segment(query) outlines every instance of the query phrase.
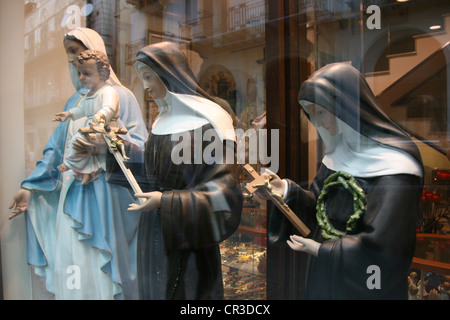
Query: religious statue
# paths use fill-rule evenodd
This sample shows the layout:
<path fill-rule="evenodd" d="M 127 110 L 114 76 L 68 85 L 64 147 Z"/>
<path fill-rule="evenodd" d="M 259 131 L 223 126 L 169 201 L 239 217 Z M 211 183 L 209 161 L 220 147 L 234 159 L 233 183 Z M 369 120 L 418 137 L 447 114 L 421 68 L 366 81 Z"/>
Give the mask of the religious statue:
<path fill-rule="evenodd" d="M 311 235 L 306 237 L 299 234 L 278 208 L 274 208 L 268 224 L 268 237 L 272 244 L 287 244 L 294 250 L 310 254 L 305 294 L 306 299 L 408 299 L 407 275 L 414 251 L 417 224 L 420 213 L 419 200 L 422 190 L 424 172 L 420 154 L 416 146 L 405 132 L 396 125 L 382 110 L 365 80 L 358 70 L 346 63 L 334 63 L 326 66 L 314 73 L 302 86 L 299 93 L 299 102 L 309 119 L 316 127 L 324 143 L 324 156 L 316 176 L 309 189 L 304 189 L 289 179 L 282 179 L 272 172 L 264 174 L 271 180 L 272 188 L 285 199 L 286 203 L 311 230 Z"/>
<path fill-rule="evenodd" d="M 143 211 L 139 225 L 138 238 L 138 276 L 141 299 L 223 299 L 223 287 L 219 244 L 235 232 L 240 222 L 243 199 L 239 183 L 238 168 L 235 162 L 216 161 L 211 163 L 207 160 L 215 155 L 206 148 L 208 141 L 194 137 L 205 137 L 207 132 L 219 144 L 224 156 L 231 152 L 233 157 L 235 143 L 233 114 L 229 107 L 222 107 L 199 87 L 183 53 L 175 43 L 163 42 L 142 48 L 136 58 L 135 67 L 146 89 L 159 107 L 159 114 L 152 126 L 151 133 L 145 149 L 145 170 L 149 185 L 145 193 L 135 195 L 146 200 L 143 204 L 130 204 L 130 212 Z M 176 145 L 183 142 L 192 143 L 193 149 L 201 150 L 201 154 L 182 155 L 185 161 L 177 161 Z"/>
<path fill-rule="evenodd" d="M 70 140 L 85 123 L 81 120 L 60 122 L 43 150 L 43 156 L 32 173 L 22 183 L 11 204 L 13 211 L 11 218 L 21 213 L 25 214 L 27 228 L 28 264 L 33 266 L 34 272 L 43 278 L 47 290 L 55 295 L 55 299 L 138 299 L 136 272 L 136 256 L 137 226 L 141 215 L 127 212 L 128 205 L 136 200 L 129 188 L 109 183 L 104 167 L 98 173 L 98 177 L 85 185 L 71 170 L 60 172 L 58 168 L 66 157 L 70 144 Z M 71 79 L 76 91 L 69 99 L 64 107 L 63 111 L 71 110 L 89 95 L 79 79 L 75 60 L 82 51 L 95 50 L 106 54 L 105 44 L 101 36 L 90 28 L 76 28 L 64 36 L 64 45 L 68 57 Z M 148 136 L 138 103 L 132 92 L 121 84 L 113 70 L 109 68 L 110 74 L 107 83 L 117 92 L 120 102 L 120 116 L 117 121 L 119 127 L 126 128 L 126 134 L 121 136 L 123 140 L 142 149 Z M 106 153 L 105 143 L 102 135 L 88 134 L 90 143 L 98 141 L 85 155 Z"/>

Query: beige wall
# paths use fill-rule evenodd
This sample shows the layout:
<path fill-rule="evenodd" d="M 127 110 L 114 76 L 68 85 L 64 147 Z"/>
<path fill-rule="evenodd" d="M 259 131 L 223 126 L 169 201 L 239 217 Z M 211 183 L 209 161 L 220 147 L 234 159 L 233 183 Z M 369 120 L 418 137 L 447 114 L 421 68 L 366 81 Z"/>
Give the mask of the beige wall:
<path fill-rule="evenodd" d="M 5 299 L 30 299 L 32 295 L 30 270 L 27 264 L 26 236 L 24 216 L 20 216 L 12 221 L 7 220 L 10 213 L 8 208 L 14 194 L 20 186 L 20 182 L 25 176 L 24 124 L 23 90 L 24 78 L 24 1 L 0 0 L 0 42 L 4 45 L 0 46 L 0 135 L 2 142 L 2 150 L 0 154 L 1 189 L 0 194 L 0 227 L 3 283 Z"/>

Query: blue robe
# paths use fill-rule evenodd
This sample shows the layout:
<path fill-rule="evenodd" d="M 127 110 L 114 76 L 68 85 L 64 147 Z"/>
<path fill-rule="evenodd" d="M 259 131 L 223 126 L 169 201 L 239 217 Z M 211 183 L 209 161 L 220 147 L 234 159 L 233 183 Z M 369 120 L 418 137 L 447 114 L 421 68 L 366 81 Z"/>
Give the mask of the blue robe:
<path fill-rule="evenodd" d="M 137 299 L 136 264 L 136 245 L 137 227 L 140 214 L 127 212 L 128 204 L 136 201 L 128 188 L 108 183 L 104 173 L 83 187 L 80 180 L 74 179 L 72 170 L 61 174 L 56 167 L 62 163 L 70 121 L 60 123 L 53 133 L 44 149 L 42 159 L 37 162 L 35 170 L 22 183 L 22 188 L 32 190 L 32 198 L 26 214 L 28 241 L 28 263 L 36 267 L 34 271 L 45 279 L 47 288 L 51 292 L 59 299 Z M 121 105 L 121 119 L 129 131 L 124 139 L 142 148 L 148 136 L 135 99 L 123 87 L 114 86 L 120 95 Z M 74 260 L 72 265 L 62 267 L 58 263 L 61 256 L 70 261 L 71 247 L 81 245 L 81 250 L 88 250 L 102 270 L 89 270 L 84 261 Z M 88 271 L 95 280 L 97 274 L 109 276 L 94 289 L 90 288 L 91 283 L 82 283 L 90 278 L 84 273 Z M 76 105 L 82 95 L 77 91 L 66 103 L 64 111 L 71 109 Z M 62 242 L 71 237 L 79 240 L 65 248 Z M 66 226 L 70 223 L 71 228 L 61 230 L 60 226 Z M 65 294 L 58 294 L 62 288 Z M 78 276 L 82 279 L 77 279 L 70 276 Z M 70 222 L 63 222 L 68 217 Z"/>

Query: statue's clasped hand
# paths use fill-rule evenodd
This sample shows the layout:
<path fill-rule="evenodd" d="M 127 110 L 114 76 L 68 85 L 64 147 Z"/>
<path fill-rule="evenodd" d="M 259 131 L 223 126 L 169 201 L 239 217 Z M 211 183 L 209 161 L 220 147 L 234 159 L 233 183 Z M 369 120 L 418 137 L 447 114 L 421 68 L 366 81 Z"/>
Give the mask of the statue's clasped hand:
<path fill-rule="evenodd" d="M 274 195 L 281 196 L 284 192 L 285 187 L 285 183 L 280 177 L 270 170 L 266 168 L 265 167 L 265 172 L 261 175 L 264 179 L 266 183 L 264 184 L 266 185 L 256 186 L 253 187 L 261 187 L 253 194 L 260 199 L 264 200 L 268 200 L 271 198 L 261 189 L 265 189 L 267 190 Z"/>

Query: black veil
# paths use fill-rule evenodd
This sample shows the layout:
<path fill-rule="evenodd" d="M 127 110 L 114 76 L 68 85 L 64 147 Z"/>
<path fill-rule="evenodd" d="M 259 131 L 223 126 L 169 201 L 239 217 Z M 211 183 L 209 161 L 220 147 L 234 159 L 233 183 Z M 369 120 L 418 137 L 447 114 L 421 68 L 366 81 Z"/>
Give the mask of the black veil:
<path fill-rule="evenodd" d="M 320 69 L 304 82 L 299 92 L 298 99 L 301 105 L 304 100 L 319 105 L 335 115 L 339 119 L 364 136 L 382 144 L 392 147 L 409 155 L 418 162 L 423 171 L 422 159 L 418 148 L 408 135 L 385 114 L 369 86 L 360 72 L 349 64 L 345 63 L 332 63 Z"/>

